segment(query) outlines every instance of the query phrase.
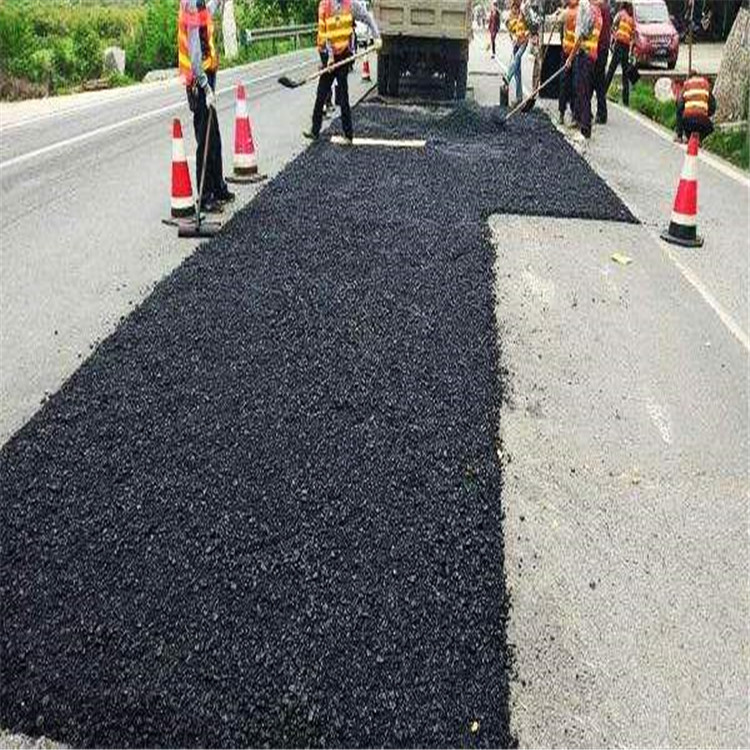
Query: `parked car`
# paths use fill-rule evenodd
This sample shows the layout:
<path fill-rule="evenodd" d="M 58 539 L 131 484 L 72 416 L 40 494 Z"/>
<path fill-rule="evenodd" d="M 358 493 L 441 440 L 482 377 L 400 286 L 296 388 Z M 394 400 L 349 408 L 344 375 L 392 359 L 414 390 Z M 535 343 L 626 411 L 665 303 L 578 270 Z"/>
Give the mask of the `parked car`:
<path fill-rule="evenodd" d="M 670 17 L 666 4 L 663 0 L 634 0 L 633 5 L 635 20 L 635 41 L 634 50 L 636 61 L 639 66 L 653 65 L 655 63 L 665 63 L 669 69 L 674 69 L 678 58 L 680 41 L 678 33 Z"/>

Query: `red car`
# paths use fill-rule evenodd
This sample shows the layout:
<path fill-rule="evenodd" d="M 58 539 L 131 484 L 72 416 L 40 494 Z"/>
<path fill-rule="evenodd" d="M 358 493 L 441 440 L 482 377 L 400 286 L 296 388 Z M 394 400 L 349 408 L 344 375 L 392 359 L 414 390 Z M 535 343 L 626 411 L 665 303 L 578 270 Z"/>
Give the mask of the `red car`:
<path fill-rule="evenodd" d="M 649 66 L 655 63 L 666 63 L 669 69 L 674 69 L 677 61 L 679 50 L 679 35 L 670 18 L 666 4 L 663 0 L 634 0 L 632 4 L 635 17 L 635 38 L 634 51 L 638 66 Z"/>

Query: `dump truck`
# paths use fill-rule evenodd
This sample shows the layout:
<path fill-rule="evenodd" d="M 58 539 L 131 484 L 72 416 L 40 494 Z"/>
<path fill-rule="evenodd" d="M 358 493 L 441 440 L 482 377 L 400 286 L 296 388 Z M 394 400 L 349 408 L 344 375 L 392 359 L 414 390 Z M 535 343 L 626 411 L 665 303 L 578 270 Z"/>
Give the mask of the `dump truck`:
<path fill-rule="evenodd" d="M 468 68 L 469 46 L 472 36 L 472 0 L 374 0 L 374 12 L 382 37 L 383 44 L 378 57 L 378 93 L 384 96 L 398 97 L 401 78 L 407 74 L 416 78 L 440 77 L 446 99 L 462 99 L 466 98 Z"/>

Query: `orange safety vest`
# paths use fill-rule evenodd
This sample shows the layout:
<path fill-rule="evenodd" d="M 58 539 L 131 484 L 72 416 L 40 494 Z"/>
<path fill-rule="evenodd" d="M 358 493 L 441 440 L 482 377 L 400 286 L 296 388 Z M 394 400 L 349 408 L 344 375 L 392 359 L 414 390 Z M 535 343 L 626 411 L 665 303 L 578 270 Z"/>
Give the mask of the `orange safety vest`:
<path fill-rule="evenodd" d="M 316 45 L 319 50 L 324 50 L 326 46 L 325 35 L 326 31 L 325 20 L 325 7 L 328 0 L 320 0 L 318 7 L 318 27 Z"/>
<path fill-rule="evenodd" d="M 710 87 L 707 79 L 701 76 L 695 76 L 686 80 L 682 90 L 682 94 L 684 105 L 683 119 L 695 122 L 706 123 L 710 121 L 709 110 Z"/>
<path fill-rule="evenodd" d="M 514 43 L 520 45 L 528 39 L 529 33 L 528 28 L 521 13 L 515 14 L 511 12 L 506 23 L 506 25 L 510 33 Z"/>
<path fill-rule="evenodd" d="M 597 59 L 599 38 L 603 22 L 601 12 L 598 6 L 592 1 L 590 4 L 593 21 L 593 27 L 588 37 L 582 38 L 580 47 L 590 58 L 594 63 Z"/>
<path fill-rule="evenodd" d="M 617 42 L 629 46 L 632 42 L 635 29 L 634 19 L 625 10 L 621 10 L 618 14 L 618 20 L 616 30 L 615 38 Z"/>
<path fill-rule="evenodd" d="M 331 0 L 322 0 L 322 19 L 319 11 L 319 41 L 322 33 L 323 45 L 329 44 L 335 57 L 349 50 L 354 30 L 354 22 L 352 13 L 351 0 L 342 0 L 340 11 L 335 16 Z"/>
<path fill-rule="evenodd" d="M 563 38 L 562 42 L 563 52 L 566 58 L 570 55 L 575 45 L 575 33 L 577 8 L 573 6 L 569 6 L 565 11 L 563 33 Z"/>
<path fill-rule="evenodd" d="M 189 29 L 197 28 L 199 35 L 203 70 L 207 72 L 217 72 L 219 60 L 214 38 L 213 18 L 205 6 L 205 0 L 196 0 L 197 9 L 193 12 L 187 8 L 185 0 L 181 0 L 178 19 L 178 63 L 180 76 L 187 86 L 192 85 L 194 78 L 190 56 L 189 45 Z"/>

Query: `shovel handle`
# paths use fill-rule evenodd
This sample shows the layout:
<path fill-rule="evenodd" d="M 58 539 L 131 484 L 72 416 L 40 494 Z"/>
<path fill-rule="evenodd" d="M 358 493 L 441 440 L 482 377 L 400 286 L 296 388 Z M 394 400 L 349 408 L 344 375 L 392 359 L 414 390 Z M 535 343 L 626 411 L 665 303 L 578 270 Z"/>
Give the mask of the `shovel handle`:
<path fill-rule="evenodd" d="M 375 51 L 373 47 L 368 47 L 362 51 L 325 67 L 311 74 L 299 81 L 297 85 L 301 85 L 312 81 L 339 68 L 349 64 L 370 54 Z"/>

